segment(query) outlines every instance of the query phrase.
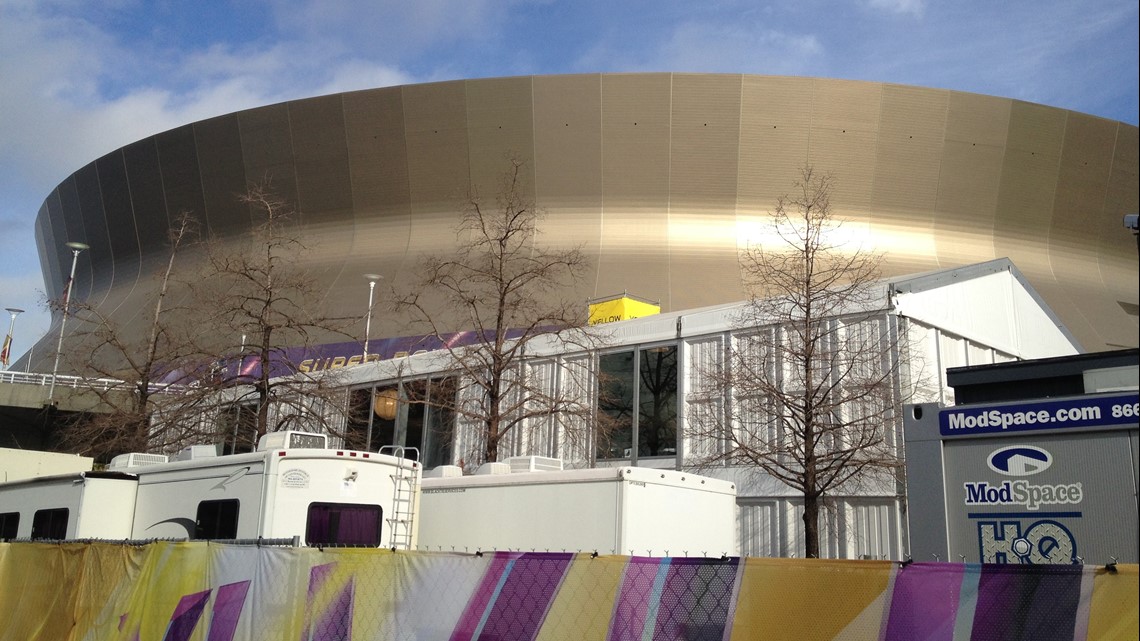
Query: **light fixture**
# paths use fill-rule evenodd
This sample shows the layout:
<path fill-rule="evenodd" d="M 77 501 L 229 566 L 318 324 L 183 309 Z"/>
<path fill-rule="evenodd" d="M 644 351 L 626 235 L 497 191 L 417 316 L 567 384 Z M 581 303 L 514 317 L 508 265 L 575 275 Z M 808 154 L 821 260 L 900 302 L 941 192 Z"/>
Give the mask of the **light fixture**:
<path fill-rule="evenodd" d="M 65 244 L 72 252 L 72 262 L 69 278 L 67 282 L 63 306 L 63 315 L 61 319 L 60 330 L 49 389 L 48 400 L 48 405 L 54 405 L 54 390 L 56 383 L 66 323 L 69 313 L 71 296 L 73 287 L 78 257 L 82 251 L 90 248 L 88 244 L 72 241 Z"/>
<path fill-rule="evenodd" d="M 374 273 L 366 273 L 362 276 L 369 281 L 369 293 L 367 310 L 363 358 L 364 363 L 368 362 L 370 335 L 370 328 L 373 304 L 374 290 L 377 281 L 382 280 L 384 276 Z"/>

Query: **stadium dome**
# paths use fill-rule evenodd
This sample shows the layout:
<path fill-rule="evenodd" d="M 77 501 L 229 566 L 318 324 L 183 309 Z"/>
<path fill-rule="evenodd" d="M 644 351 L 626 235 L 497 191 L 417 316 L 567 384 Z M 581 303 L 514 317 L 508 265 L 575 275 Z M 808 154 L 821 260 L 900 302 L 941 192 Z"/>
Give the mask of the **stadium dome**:
<path fill-rule="evenodd" d="M 136 317 L 163 255 L 169 223 L 182 210 L 194 212 L 216 238 L 239 237 L 250 229 L 250 211 L 235 198 L 251 183 L 270 177 L 280 195 L 296 203 L 314 251 L 307 259 L 328 290 L 324 305 L 347 316 L 363 316 L 367 289 L 362 273 L 380 273 L 388 283 L 406 282 L 421 254 L 446 251 L 456 243 L 452 228 L 468 189 L 493 190 L 511 155 L 526 161 L 534 199 L 545 211 L 544 242 L 585 248 L 592 270 L 575 294 L 583 300 L 625 291 L 660 302 L 664 312 L 742 299 L 737 250 L 755 240 L 778 196 L 788 192 L 805 163 L 835 176 L 832 206 L 854 234 L 886 254 L 885 275 L 904 274 L 1010 257 L 1088 351 L 1137 344 L 1137 242 L 1122 226 L 1122 215 L 1137 211 L 1138 127 L 1081 113 L 1004 98 L 876 82 L 742 75 L 650 73 L 518 77 L 453 81 L 348 92 L 260 107 L 191 123 L 117 149 L 73 173 L 46 198 L 35 225 L 48 297 L 62 296 L 72 258 L 65 242 L 83 242 L 74 295 L 123 322 Z M 399 320 L 380 314 L 373 319 L 372 337 L 397 333 Z M 53 352 L 58 323 L 33 351 L 41 363 Z"/>

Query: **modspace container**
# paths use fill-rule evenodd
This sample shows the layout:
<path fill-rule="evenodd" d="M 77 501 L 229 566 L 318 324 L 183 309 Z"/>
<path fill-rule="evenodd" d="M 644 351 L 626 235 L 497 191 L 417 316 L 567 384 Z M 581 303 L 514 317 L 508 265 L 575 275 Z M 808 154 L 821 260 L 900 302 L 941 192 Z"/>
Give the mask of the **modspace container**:
<path fill-rule="evenodd" d="M 509 465 L 493 464 L 499 473 L 423 478 L 418 549 L 466 552 L 499 550 L 592 552 L 644 556 L 736 556 L 738 548 L 735 539 L 735 487 L 732 483 L 685 472 L 634 467 L 557 471 L 508 472 Z"/>

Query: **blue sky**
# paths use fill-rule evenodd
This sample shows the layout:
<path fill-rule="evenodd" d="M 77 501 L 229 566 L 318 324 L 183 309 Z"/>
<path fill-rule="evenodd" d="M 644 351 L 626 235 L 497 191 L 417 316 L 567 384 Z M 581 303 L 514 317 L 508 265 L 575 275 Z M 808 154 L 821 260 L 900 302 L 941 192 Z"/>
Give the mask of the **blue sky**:
<path fill-rule="evenodd" d="M 678 71 L 796 75 L 882 81 L 976 92 L 1048 104 L 1138 124 L 1138 12 L 1135 0 L 755 0 L 739 1 L 379 0 L 352 2 L 329 0 L 0 0 L 0 306 L 27 309 L 17 322 L 15 353 L 23 353 L 50 325 L 41 303 L 43 285 L 33 233 L 35 215 L 47 194 L 68 175 L 99 156 L 145 136 L 203 118 L 285 100 L 363 88 L 450 79 L 573 72 Z"/>

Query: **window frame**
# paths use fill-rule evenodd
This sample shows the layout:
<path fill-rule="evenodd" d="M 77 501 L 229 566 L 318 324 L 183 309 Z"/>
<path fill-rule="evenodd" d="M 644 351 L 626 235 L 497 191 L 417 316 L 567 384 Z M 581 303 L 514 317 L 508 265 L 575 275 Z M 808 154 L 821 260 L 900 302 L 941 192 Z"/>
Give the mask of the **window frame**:
<path fill-rule="evenodd" d="M 70 517 L 70 509 L 65 507 L 39 509 L 34 512 L 30 537 L 34 540 L 66 540 Z M 57 518 L 62 514 L 62 532 Z M 45 529 L 50 530 L 46 535 L 41 535 L 41 531 Z M 57 533 L 61 536 L 51 536 Z"/>
<path fill-rule="evenodd" d="M 309 503 L 305 511 L 306 519 L 304 540 L 306 545 L 310 547 L 360 547 L 375 548 L 380 547 L 383 540 L 384 528 L 384 509 L 380 504 L 346 503 L 323 501 L 315 501 Z M 340 540 L 329 540 L 340 538 L 340 526 L 344 508 L 375 513 L 375 528 L 374 537 L 368 542 L 344 542 Z M 314 541 L 314 509 L 332 508 L 327 513 L 329 523 L 325 525 L 333 535 L 323 540 Z"/>
<path fill-rule="evenodd" d="M 21 520 L 21 513 L 17 511 L 13 512 L 8 512 L 0 513 L 0 540 L 8 540 L 18 538 L 19 525 Z"/>
<path fill-rule="evenodd" d="M 236 539 L 239 528 L 241 510 L 240 509 L 240 500 L 236 498 L 212 499 L 200 501 L 196 506 L 194 540 L 231 540 Z M 220 508 L 233 506 L 232 521 L 232 535 L 222 537 L 219 526 L 222 521 L 223 513 L 220 509 L 215 515 L 214 531 L 212 537 L 209 532 L 204 532 L 203 517 L 203 506 L 211 507 L 216 506 Z M 208 536 L 203 536 L 204 533 Z"/>
<path fill-rule="evenodd" d="M 681 339 L 624 345 L 597 352 L 595 359 L 597 375 L 597 381 L 595 385 L 595 402 L 598 413 L 604 413 L 601 404 L 602 394 L 601 359 L 610 356 L 632 352 L 632 390 L 630 424 L 630 455 L 626 457 L 614 457 L 602 456 L 600 449 L 601 442 L 596 442 L 593 449 L 595 461 L 615 462 L 628 460 L 633 465 L 637 465 L 640 460 L 653 461 L 665 461 L 674 460 L 679 467 L 683 454 L 683 441 L 684 423 L 683 412 L 684 392 L 682 382 L 684 367 L 685 350 Z M 671 348 L 673 352 L 673 366 L 675 370 L 673 391 L 673 439 L 672 452 L 654 455 L 644 455 L 640 453 L 641 441 L 642 383 L 642 353 L 661 348 Z"/>

